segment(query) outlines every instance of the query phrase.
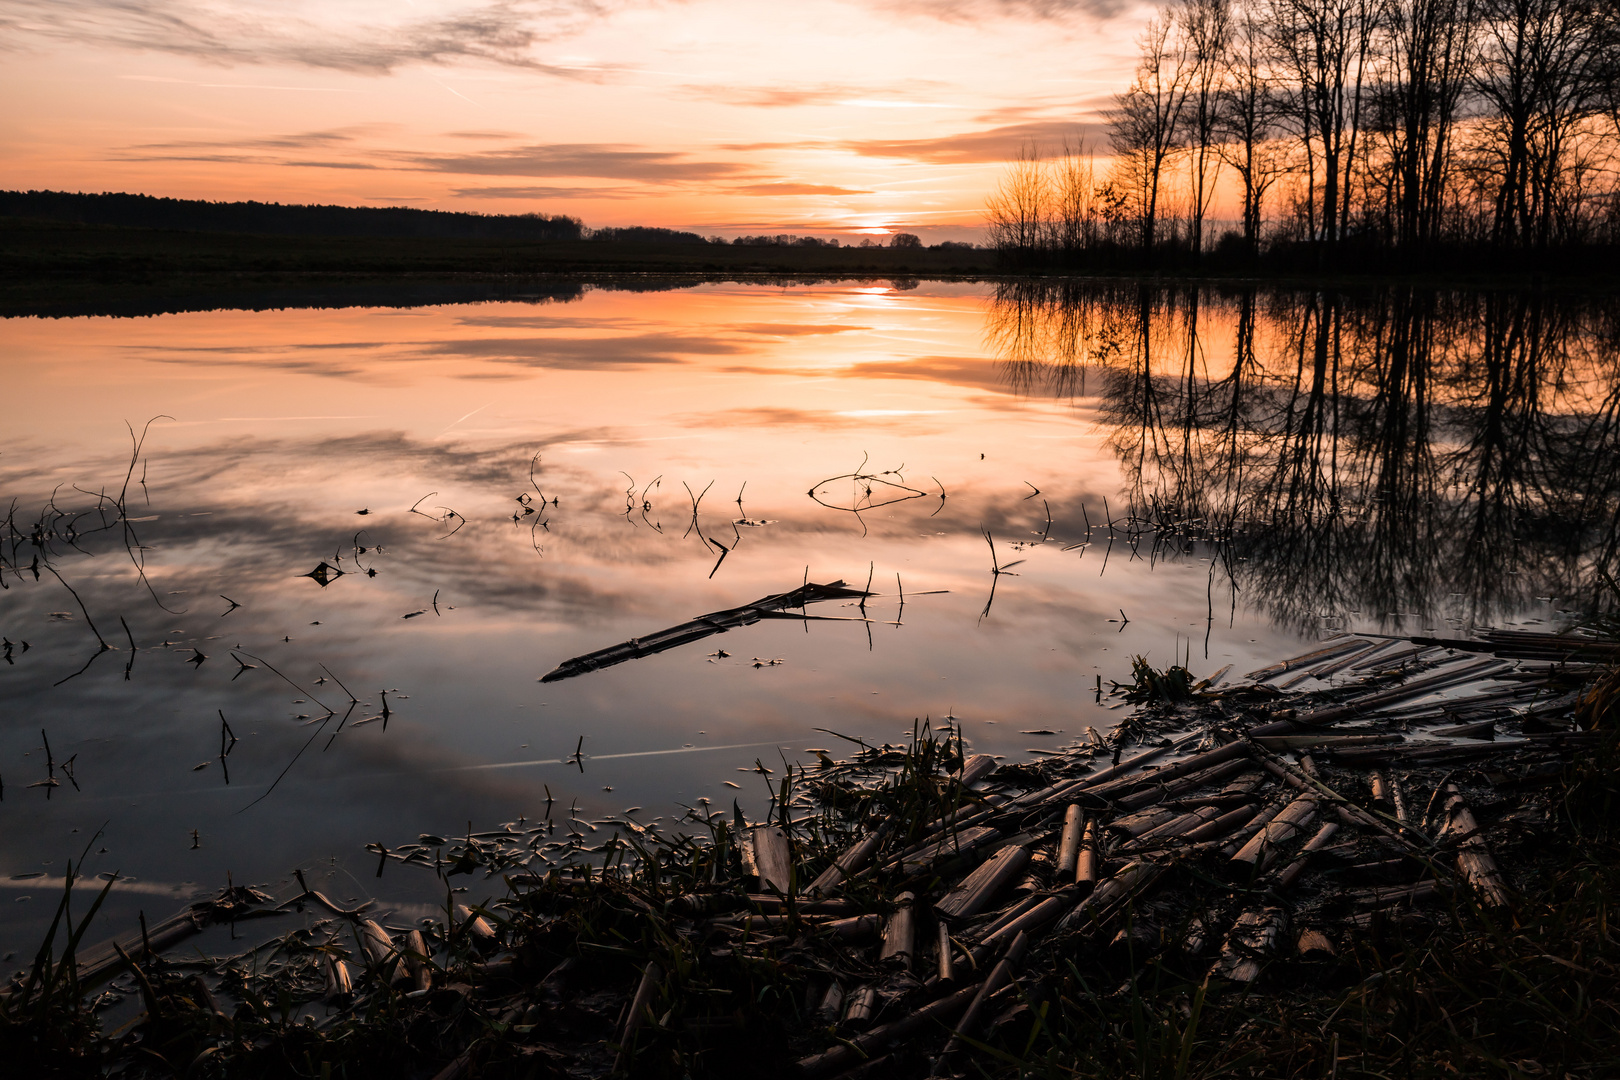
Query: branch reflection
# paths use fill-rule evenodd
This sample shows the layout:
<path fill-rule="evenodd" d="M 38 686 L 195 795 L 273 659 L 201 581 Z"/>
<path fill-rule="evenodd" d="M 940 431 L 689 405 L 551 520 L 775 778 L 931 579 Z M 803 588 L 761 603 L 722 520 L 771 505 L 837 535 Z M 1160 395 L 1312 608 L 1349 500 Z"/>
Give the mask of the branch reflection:
<path fill-rule="evenodd" d="M 1595 600 L 1601 571 L 1615 569 L 1620 528 L 1620 359 L 1620 307 L 1613 299 L 1526 291 L 1448 291 L 1401 286 L 1365 291 L 1266 291 L 1137 283 L 1017 283 L 1001 285 L 988 303 L 986 337 L 998 354 L 1006 383 L 1022 393 L 1095 394 L 1110 444 L 1124 467 L 1131 515 L 1169 536 L 1213 538 L 1240 597 L 1294 630 L 1311 631 L 1346 620 L 1392 627 L 1415 615 L 1428 626 L 1459 631 L 1530 612 L 1539 599 L 1569 609 Z"/>

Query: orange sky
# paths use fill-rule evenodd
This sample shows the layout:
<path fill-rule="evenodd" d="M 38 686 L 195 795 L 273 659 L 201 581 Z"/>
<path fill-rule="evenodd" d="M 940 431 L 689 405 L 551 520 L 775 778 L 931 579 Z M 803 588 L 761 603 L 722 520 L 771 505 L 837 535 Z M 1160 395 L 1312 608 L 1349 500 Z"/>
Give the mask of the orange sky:
<path fill-rule="evenodd" d="M 907 229 L 932 240 L 975 238 L 998 166 L 1024 142 L 1097 134 L 1097 112 L 1126 81 L 1145 8 L 1120 0 L 801 0 L 791 5 L 723 0 L 627 3 L 604 0 L 0 0 L 2 187 L 151 193 L 178 197 L 415 206 L 482 211 L 568 213 L 591 225 L 652 224 L 725 234 L 784 231 L 849 236 L 857 229 Z"/>

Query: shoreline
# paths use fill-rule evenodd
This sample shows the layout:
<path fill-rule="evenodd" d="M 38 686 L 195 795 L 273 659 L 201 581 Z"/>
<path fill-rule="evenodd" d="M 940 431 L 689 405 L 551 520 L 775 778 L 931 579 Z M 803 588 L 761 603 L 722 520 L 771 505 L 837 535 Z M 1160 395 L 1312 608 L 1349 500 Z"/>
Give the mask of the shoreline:
<path fill-rule="evenodd" d="M 608 242 L 515 242 L 268 236 L 172 231 L 0 219 L 0 317 L 142 316 L 224 308 L 253 310 L 366 306 L 403 307 L 496 300 L 567 299 L 585 287 L 676 289 L 709 282 L 780 285 L 842 281 L 955 282 L 1058 287 L 1068 282 L 1135 282 L 1160 287 L 1361 291 L 1391 287 L 1431 289 L 1538 289 L 1584 293 L 1620 293 L 1620 273 L 1595 274 L 1580 267 L 1556 276 L 1537 271 L 1322 273 L 1156 270 L 1009 271 L 990 249 L 819 248 L 644 244 Z"/>

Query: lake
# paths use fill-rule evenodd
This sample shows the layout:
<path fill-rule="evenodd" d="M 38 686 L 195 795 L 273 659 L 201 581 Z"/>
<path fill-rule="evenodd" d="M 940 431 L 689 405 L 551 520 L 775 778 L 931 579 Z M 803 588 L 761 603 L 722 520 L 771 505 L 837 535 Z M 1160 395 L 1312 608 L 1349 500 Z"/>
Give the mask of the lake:
<path fill-rule="evenodd" d="M 899 281 L 808 284 L 591 285 L 486 302 L 198 311 L 139 318 L 8 319 L 0 327 L 8 409 L 0 436 L 0 632 L 6 643 L 0 670 L 0 954 L 36 946 L 53 912 L 66 862 L 125 877 L 107 900 L 108 927 L 163 916 L 231 879 L 280 887 L 298 867 L 338 899 L 375 896 L 407 914 L 444 899 L 435 877 L 392 867 L 380 881 L 366 845 L 488 829 L 548 809 L 672 822 L 700 800 L 758 815 L 783 767 L 850 744 L 908 739 L 918 719 L 958 724 L 973 750 L 1028 759 L 1115 724 L 1123 712 L 1097 688 L 1130 678 L 1132 657 L 1233 678 L 1342 630 L 1458 636 L 1483 626 L 1550 628 L 1595 599 L 1617 561 L 1620 307 L 1608 296 L 1396 288 L 1335 292 L 1070 282 L 1011 285 Z M 871 597 L 823 600 L 555 681 L 539 681 L 564 661 L 811 584 L 841 581 Z"/>

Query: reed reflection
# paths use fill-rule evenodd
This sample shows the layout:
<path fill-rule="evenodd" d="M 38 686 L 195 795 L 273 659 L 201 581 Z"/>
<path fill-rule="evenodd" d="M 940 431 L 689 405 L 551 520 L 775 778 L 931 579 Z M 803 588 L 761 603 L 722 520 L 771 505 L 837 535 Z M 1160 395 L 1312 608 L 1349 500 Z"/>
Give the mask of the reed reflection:
<path fill-rule="evenodd" d="M 1211 539 L 1239 597 L 1289 628 L 1305 631 L 1349 620 L 1386 626 L 1419 615 L 1427 628 L 1458 630 L 1532 612 L 1539 599 L 1567 608 L 1597 595 L 1602 574 L 1614 572 L 1620 534 L 1620 469 L 1616 454 L 1620 399 L 1615 301 L 1529 291 L 1454 292 L 1402 287 L 1365 292 L 1224 290 L 1143 283 L 1004 284 L 988 302 L 987 338 L 1000 356 L 1004 380 L 1018 391 L 1095 395 L 1124 475 L 1130 516 L 1160 536 L 1158 549 L 1190 551 L 1187 540 Z"/>

